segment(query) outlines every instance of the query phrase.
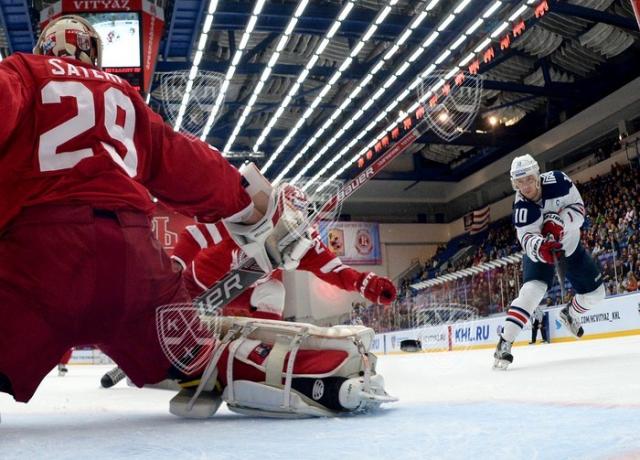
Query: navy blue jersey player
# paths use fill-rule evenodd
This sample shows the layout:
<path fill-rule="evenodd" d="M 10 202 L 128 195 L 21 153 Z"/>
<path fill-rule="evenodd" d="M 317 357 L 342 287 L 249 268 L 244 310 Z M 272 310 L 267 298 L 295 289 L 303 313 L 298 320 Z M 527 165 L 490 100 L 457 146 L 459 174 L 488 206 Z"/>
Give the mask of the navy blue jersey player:
<path fill-rule="evenodd" d="M 510 173 L 512 184 L 516 193 L 513 208 L 513 222 L 521 245 L 525 253 L 523 257 L 523 284 L 516 299 L 511 303 L 495 353 L 495 368 L 506 369 L 513 360 L 511 349 L 512 344 L 542 300 L 548 288 L 552 285 L 554 273 L 554 257 L 563 257 L 566 270 L 566 275 L 577 294 L 560 312 L 560 319 L 576 338 L 583 334 L 579 316 L 597 305 L 604 297 L 605 293 L 599 268 L 580 243 L 580 228 L 584 222 L 585 210 L 583 201 L 576 187 L 567 175 L 559 171 L 552 171 L 541 174 L 538 164 L 531 155 L 524 155 L 513 159 Z"/>

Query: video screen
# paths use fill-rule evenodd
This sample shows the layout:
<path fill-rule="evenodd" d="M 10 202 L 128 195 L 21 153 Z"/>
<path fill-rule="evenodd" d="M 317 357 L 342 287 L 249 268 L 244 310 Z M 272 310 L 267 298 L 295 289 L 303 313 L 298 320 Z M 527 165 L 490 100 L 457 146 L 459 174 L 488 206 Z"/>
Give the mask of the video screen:
<path fill-rule="evenodd" d="M 104 68 L 117 67 L 141 67 L 140 24 L 139 13 L 121 12 L 112 12 L 110 13 L 92 13 L 82 15 L 94 26 L 101 38 L 103 47 L 102 65 Z"/>

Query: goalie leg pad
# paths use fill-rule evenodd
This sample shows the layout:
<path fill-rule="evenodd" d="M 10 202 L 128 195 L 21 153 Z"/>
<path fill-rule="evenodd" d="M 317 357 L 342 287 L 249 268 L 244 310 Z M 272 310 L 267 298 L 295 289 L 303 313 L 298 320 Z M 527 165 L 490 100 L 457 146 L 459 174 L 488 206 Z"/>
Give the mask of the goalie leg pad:
<path fill-rule="evenodd" d="M 223 397 L 231 410 L 244 414 L 291 418 L 315 416 L 333 416 L 352 411 L 361 411 L 378 407 L 383 403 L 396 401 L 384 392 L 384 380 L 375 374 L 376 357 L 368 351 L 375 332 L 363 326 L 339 326 L 323 328 L 308 324 L 243 318 L 234 318 L 235 325 L 243 328 L 242 336 L 229 346 L 224 365 L 219 366 L 221 379 L 226 385 Z"/>

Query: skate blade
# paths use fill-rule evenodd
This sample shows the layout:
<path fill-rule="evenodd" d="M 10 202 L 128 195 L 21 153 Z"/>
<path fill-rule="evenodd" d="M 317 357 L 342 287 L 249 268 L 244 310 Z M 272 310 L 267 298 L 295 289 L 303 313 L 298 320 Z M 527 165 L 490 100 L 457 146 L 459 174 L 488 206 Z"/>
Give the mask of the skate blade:
<path fill-rule="evenodd" d="M 493 367 L 494 370 L 499 370 L 506 371 L 508 367 L 511 363 L 509 361 L 500 359 L 495 359 Z"/>
<path fill-rule="evenodd" d="M 565 327 L 571 334 L 577 338 L 581 338 L 583 336 L 584 332 L 584 331 L 581 325 L 580 327 L 576 333 L 574 333 L 570 326 L 568 321 L 562 316 L 560 316 L 560 319 L 562 323 Z"/>

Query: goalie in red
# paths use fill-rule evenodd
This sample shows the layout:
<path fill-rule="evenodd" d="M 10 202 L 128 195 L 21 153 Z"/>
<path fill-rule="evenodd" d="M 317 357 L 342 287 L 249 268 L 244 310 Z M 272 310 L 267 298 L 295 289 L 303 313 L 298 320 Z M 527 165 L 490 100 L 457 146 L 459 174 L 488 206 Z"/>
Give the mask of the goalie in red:
<path fill-rule="evenodd" d="M 181 233 L 172 258 L 183 272 L 187 287 L 194 298 L 213 285 L 241 260 L 243 254 L 242 243 L 234 234 L 229 223 L 222 221 L 215 224 L 204 224 L 190 225 Z M 321 279 L 346 291 L 359 292 L 362 296 L 375 303 L 390 304 L 396 297 L 396 288 L 389 279 L 370 273 L 362 273 L 344 264 L 330 252 L 314 232 L 309 232 L 311 238 L 302 238 L 298 241 L 296 250 L 286 254 L 286 265 L 289 270 L 298 269 L 312 272 Z M 279 320 L 282 316 L 285 300 L 285 291 L 282 282 L 282 269 L 276 269 L 248 289 L 223 309 L 224 316 L 238 316 Z M 273 214 L 277 198 L 269 183 L 259 173 L 253 164 L 243 166 L 241 170 L 250 185 L 248 189 L 259 204 L 262 200 L 258 197 L 272 196 L 274 206 L 268 206 L 267 215 Z M 304 194 L 294 187 L 283 185 L 279 197 L 306 212 L 310 204 Z M 117 366 L 101 378 L 102 387 L 109 388 L 126 376 Z M 247 357 L 247 362 L 254 366 L 260 366 L 263 360 L 257 355 Z M 315 356 L 320 362 L 328 356 Z"/>
<path fill-rule="evenodd" d="M 231 269 L 238 264 L 243 250 L 228 229 L 228 223 L 221 221 L 214 224 L 197 224 L 187 226 L 180 235 L 178 242 L 171 257 L 179 270 L 183 271 L 183 277 L 192 298 L 196 298 L 225 275 Z M 395 286 L 389 279 L 370 272 L 360 272 L 342 263 L 322 242 L 315 231 L 309 233 L 312 238 L 300 240 L 301 251 L 305 253 L 296 260 L 289 258 L 287 264 L 289 270 L 296 269 L 310 272 L 324 281 L 343 290 L 358 293 L 371 302 L 387 305 L 394 301 L 397 295 Z M 285 303 L 285 289 L 282 282 L 283 270 L 278 268 L 260 280 L 223 308 L 222 312 L 223 316 L 236 316 L 282 320 Z M 284 185 L 285 197 L 290 202 L 296 201 L 297 205 L 306 210 L 310 205 L 305 195 L 293 187 Z M 126 376 L 120 369 L 112 369 L 103 376 L 100 384 L 108 389 Z M 259 173 L 253 164 L 242 167 L 243 175 L 258 179 L 266 189 L 265 193 L 270 193 L 270 185 Z"/>
<path fill-rule="evenodd" d="M 0 390 L 23 402 L 29 401 L 41 381 L 66 350 L 76 345 L 95 344 L 112 357 L 138 386 L 153 383 L 185 370 L 168 358 L 156 330 L 157 306 L 191 302 L 182 279 L 151 234 L 148 216 L 153 208 L 149 193 L 183 214 L 198 217 L 201 222 L 216 222 L 223 217 L 241 233 L 257 258 L 266 259 L 267 238 L 279 229 L 280 220 L 265 228 L 265 221 L 245 190 L 240 175 L 216 150 L 204 143 L 177 133 L 153 112 L 127 82 L 100 69 L 102 48 L 99 36 L 86 19 L 65 15 L 50 22 L 43 30 L 32 55 L 17 53 L 0 63 L 0 109 L 5 116 L 0 127 L 0 194 L 0 258 Z M 286 414 L 330 415 L 339 410 L 352 410 L 387 397 L 366 352 L 374 331 L 363 329 L 341 330 L 329 340 L 310 340 L 314 349 L 303 349 L 286 359 L 270 334 L 258 323 L 228 350 L 228 342 L 211 356 L 201 383 L 184 411 L 176 401 L 173 413 L 196 416 L 205 413 L 196 402 L 214 398 L 216 383 L 226 391 L 229 405 L 269 415 L 275 398 L 285 397 L 275 407 L 286 407 Z M 309 375 L 318 375 L 313 357 L 323 356 L 322 369 L 328 377 L 339 376 L 348 385 L 336 385 L 336 391 L 324 393 L 342 405 L 332 408 L 303 395 L 305 385 L 314 396 L 318 385 Z M 262 349 L 267 377 L 253 374 L 241 360 L 240 345 L 250 354 Z M 227 340 L 246 325 L 231 322 L 224 325 Z M 298 326 L 314 337 L 326 337 L 322 328 Z M 287 362 L 287 373 L 279 380 L 278 363 Z M 300 390 L 291 391 L 294 374 Z M 199 318 L 192 317 L 188 325 L 196 324 Z M 195 348 L 187 353 L 207 351 Z M 288 256 L 275 252 L 284 261 Z"/>

